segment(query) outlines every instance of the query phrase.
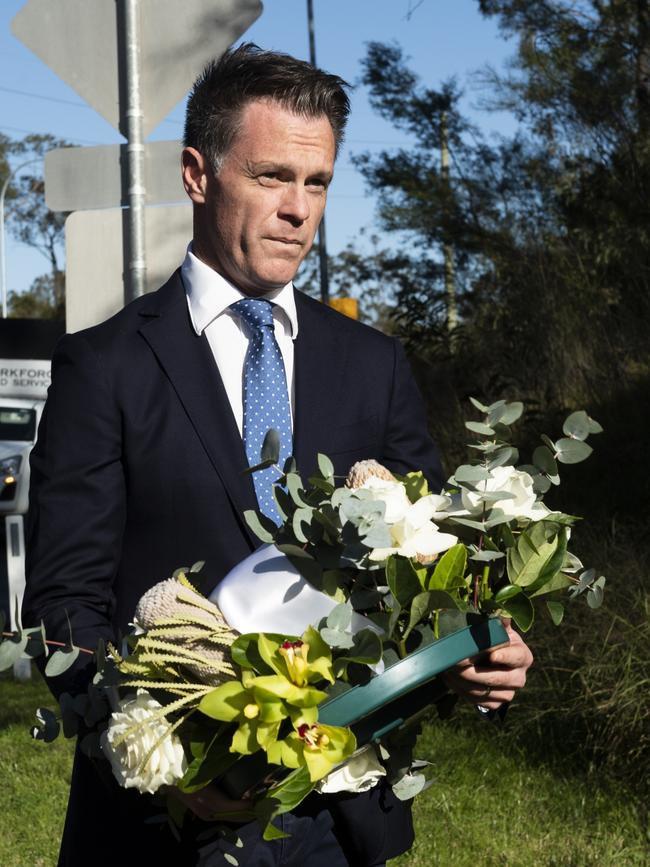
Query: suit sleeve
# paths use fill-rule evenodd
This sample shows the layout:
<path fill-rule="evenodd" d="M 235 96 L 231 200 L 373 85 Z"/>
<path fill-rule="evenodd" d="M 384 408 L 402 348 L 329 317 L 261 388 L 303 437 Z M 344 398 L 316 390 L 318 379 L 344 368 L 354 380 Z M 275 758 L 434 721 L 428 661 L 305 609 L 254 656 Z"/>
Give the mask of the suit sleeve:
<path fill-rule="evenodd" d="M 113 609 L 112 584 L 120 557 L 125 514 L 125 483 L 121 457 L 121 428 L 120 413 L 100 359 L 82 334 L 62 338 L 54 355 L 52 383 L 31 458 L 30 506 L 27 523 L 26 591 L 23 606 L 23 622 L 28 626 L 43 621 L 48 639 L 67 642 L 71 635 L 75 645 L 94 650 L 100 638 L 112 640 L 111 618 Z M 49 683 L 55 695 L 83 690 L 93 671 L 91 655 L 82 653 L 74 667 Z"/>
<path fill-rule="evenodd" d="M 394 350 L 394 361 L 392 385 L 386 427 L 384 434 L 382 452 L 382 462 L 393 471 L 402 474 L 410 471 L 421 470 L 429 482 L 432 493 L 437 493 L 441 490 L 444 478 L 438 451 L 428 431 L 425 406 L 402 345 L 396 339 L 393 344 Z"/>

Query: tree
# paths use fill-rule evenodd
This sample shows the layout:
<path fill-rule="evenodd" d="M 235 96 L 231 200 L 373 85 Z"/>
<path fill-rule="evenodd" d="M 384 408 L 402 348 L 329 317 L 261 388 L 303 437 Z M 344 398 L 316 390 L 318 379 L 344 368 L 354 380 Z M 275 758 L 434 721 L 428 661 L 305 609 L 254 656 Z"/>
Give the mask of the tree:
<path fill-rule="evenodd" d="M 36 278 L 29 290 L 23 293 L 9 292 L 9 308 L 11 316 L 27 316 L 26 311 L 32 311 L 29 315 L 38 318 L 58 318 L 64 314 L 65 304 L 65 270 L 62 262 L 63 254 L 64 225 L 67 214 L 53 211 L 46 207 L 44 195 L 45 189 L 41 161 L 47 151 L 56 147 L 66 147 L 70 144 L 49 135 L 28 135 L 23 140 L 13 141 L 4 137 L 0 142 L 0 182 L 12 168 L 34 160 L 34 165 L 27 165 L 10 184 L 7 191 L 7 226 L 12 235 L 19 241 L 37 250 L 48 260 L 49 273 Z"/>
<path fill-rule="evenodd" d="M 413 138 L 413 147 L 356 159 L 372 190 L 379 190 L 378 216 L 385 230 L 399 231 L 410 244 L 413 280 L 398 292 L 398 325 L 414 351 L 427 359 L 449 357 L 452 348 L 444 330 L 445 300 L 443 248 L 452 245 L 461 316 L 451 371 L 461 391 L 482 391 L 486 396 L 511 390 L 531 402 L 558 407 L 592 401 L 615 387 L 630 367 L 632 344 L 637 358 L 648 358 L 645 336 L 648 314 L 648 265 L 647 220 L 640 220 L 642 207 L 647 213 L 645 133 L 634 72 L 639 66 L 638 55 L 628 58 L 628 77 L 613 73 L 609 93 L 619 107 L 625 92 L 630 109 L 616 109 L 622 120 L 612 133 L 603 119 L 605 81 L 599 94 L 587 93 L 583 105 L 580 88 L 566 83 L 571 69 L 580 78 L 582 68 L 598 70 L 598 57 L 609 55 L 582 34 L 580 17 L 564 4 L 546 2 L 482 4 L 487 15 L 512 10 L 512 18 L 500 20 L 520 35 L 514 78 L 503 80 L 488 72 L 496 106 L 517 110 L 522 125 L 516 136 L 488 143 L 459 111 L 460 91 L 453 80 L 437 89 L 423 87 L 408 67 L 398 46 L 371 43 L 362 67 L 374 109 Z M 523 28 L 522 18 L 536 28 L 536 41 L 562 35 L 562 68 L 531 64 L 530 29 Z M 440 166 L 440 144 L 444 133 L 452 160 L 449 178 Z M 624 38 L 618 31 L 602 27 L 613 46 Z M 420 280 L 424 262 L 431 279 L 427 286 Z"/>
<path fill-rule="evenodd" d="M 65 319 L 65 297 L 62 291 L 63 285 L 62 279 L 57 287 L 54 283 L 53 274 L 44 274 L 34 280 L 29 290 L 20 293 L 13 291 L 8 292 L 8 311 L 10 318 L 45 319 Z M 58 273 L 63 277 L 63 272 Z"/>

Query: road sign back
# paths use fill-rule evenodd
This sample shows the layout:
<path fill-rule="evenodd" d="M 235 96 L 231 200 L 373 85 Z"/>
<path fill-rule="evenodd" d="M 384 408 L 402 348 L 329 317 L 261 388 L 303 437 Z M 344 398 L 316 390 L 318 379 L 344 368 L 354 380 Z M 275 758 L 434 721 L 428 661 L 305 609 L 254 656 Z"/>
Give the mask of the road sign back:
<path fill-rule="evenodd" d="M 141 66 L 141 99 L 144 112 L 143 133 L 145 137 L 159 124 L 188 90 L 203 65 L 209 60 L 223 53 L 262 14 L 261 0 L 156 0 L 140 0 Z M 29 0 L 12 21 L 12 32 L 115 128 L 125 132 L 120 116 L 120 87 L 118 57 L 121 50 L 119 19 L 122 5 L 114 0 Z"/>

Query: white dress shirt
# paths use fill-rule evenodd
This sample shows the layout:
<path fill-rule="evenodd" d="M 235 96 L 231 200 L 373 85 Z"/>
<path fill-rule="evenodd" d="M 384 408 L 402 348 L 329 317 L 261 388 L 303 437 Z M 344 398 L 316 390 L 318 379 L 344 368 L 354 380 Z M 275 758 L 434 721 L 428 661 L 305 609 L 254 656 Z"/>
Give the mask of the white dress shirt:
<path fill-rule="evenodd" d="M 195 256 L 190 243 L 181 270 L 181 276 L 185 289 L 190 317 L 195 332 L 199 335 L 205 332 L 223 382 L 239 432 L 243 435 L 243 370 L 250 334 L 245 322 L 229 309 L 230 305 L 247 296 L 222 276 Z M 298 325 L 293 285 L 290 281 L 282 288 L 266 294 L 262 298 L 273 302 L 273 312 L 275 336 L 281 352 L 286 373 L 292 420 L 294 413 L 294 355 L 293 344 L 298 332 Z"/>

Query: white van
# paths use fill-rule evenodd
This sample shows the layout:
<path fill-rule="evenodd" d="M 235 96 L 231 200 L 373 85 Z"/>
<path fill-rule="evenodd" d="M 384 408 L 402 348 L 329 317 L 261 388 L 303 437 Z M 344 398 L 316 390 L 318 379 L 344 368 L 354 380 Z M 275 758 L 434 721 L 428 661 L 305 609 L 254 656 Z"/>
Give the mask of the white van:
<path fill-rule="evenodd" d="M 44 400 L 8 397 L 0 397 L 0 515 L 13 514 L 25 515 L 28 507 L 29 477 L 29 455 L 35 442 L 38 425 L 43 410 Z"/>

